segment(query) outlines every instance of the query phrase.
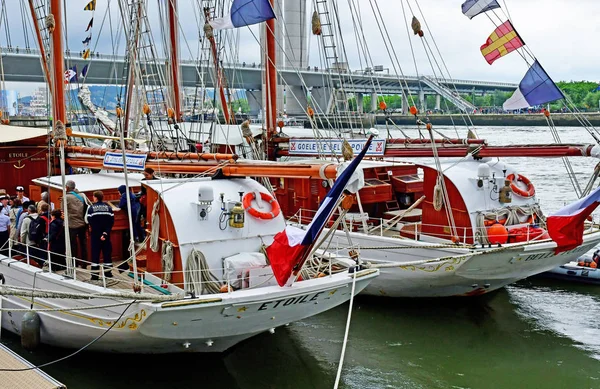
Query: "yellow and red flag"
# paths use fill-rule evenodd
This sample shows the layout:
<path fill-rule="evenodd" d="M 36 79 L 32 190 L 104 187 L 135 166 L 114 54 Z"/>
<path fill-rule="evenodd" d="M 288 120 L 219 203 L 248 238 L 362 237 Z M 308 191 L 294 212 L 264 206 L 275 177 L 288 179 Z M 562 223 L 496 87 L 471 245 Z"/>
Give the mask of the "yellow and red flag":
<path fill-rule="evenodd" d="M 499 58 L 525 45 L 524 43 L 510 22 L 511 21 L 507 21 L 501 25 L 490 35 L 485 44 L 481 46 L 481 51 L 485 59 L 490 65 Z"/>

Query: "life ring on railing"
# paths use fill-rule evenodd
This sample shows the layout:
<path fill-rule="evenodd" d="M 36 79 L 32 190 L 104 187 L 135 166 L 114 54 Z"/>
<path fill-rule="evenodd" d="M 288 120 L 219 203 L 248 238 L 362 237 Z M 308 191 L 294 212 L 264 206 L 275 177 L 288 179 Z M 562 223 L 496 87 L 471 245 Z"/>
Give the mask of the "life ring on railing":
<path fill-rule="evenodd" d="M 510 187 L 514 193 L 522 197 L 528 198 L 535 196 L 535 189 L 532 183 L 525 176 L 517 174 L 510 174 L 505 178 L 511 182 Z M 522 190 L 517 184 L 517 182 L 521 182 L 525 184 L 528 190 Z"/>
<path fill-rule="evenodd" d="M 246 211 L 251 215 L 257 218 L 266 220 L 273 219 L 279 215 L 281 211 L 280 207 L 278 203 L 272 196 L 267 193 L 260 192 L 261 199 L 271 204 L 271 212 L 261 212 L 251 206 L 251 202 L 257 198 L 254 192 L 249 192 L 244 196 L 242 201 L 245 212 Z"/>

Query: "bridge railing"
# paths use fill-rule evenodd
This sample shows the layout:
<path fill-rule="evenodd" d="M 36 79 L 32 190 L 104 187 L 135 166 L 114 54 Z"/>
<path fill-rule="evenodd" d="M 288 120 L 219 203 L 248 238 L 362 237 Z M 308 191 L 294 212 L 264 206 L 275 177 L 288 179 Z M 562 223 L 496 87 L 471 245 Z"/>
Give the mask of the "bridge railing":
<path fill-rule="evenodd" d="M 427 75 L 427 77 L 445 85 L 471 85 L 474 87 L 488 87 L 515 88 L 519 85 L 513 83 L 478 81 L 474 80 L 452 79 L 445 79 L 437 78 L 431 75 Z M 345 73 L 349 76 L 354 76 L 375 77 L 381 79 L 397 80 L 397 75 L 393 74 L 363 70 L 353 70 L 355 71 Z M 10 54 L 40 56 L 40 51 L 34 48 L 0 47 L 3 56 Z M 243 69 L 254 69 L 262 71 L 263 67 L 261 63 L 251 62 L 227 62 L 223 63 L 224 68 Z M 280 67 L 279 71 L 294 72 L 299 71 L 303 73 L 307 72 L 321 74 L 327 74 L 330 70 L 314 66 L 302 67 L 304 68 L 290 67 Z M 125 61 L 126 57 L 122 55 L 115 55 L 96 52 L 90 52 L 90 59 L 94 60 L 119 61 Z M 185 59 L 180 61 L 182 65 L 203 66 L 213 66 L 207 60 Z M 75 59 L 82 59 L 83 51 L 72 51 L 66 50 L 65 53 L 66 58 Z M 404 75 L 402 81 L 418 82 L 422 77 Z M 157 61 L 166 63 L 166 59 L 160 59 Z"/>

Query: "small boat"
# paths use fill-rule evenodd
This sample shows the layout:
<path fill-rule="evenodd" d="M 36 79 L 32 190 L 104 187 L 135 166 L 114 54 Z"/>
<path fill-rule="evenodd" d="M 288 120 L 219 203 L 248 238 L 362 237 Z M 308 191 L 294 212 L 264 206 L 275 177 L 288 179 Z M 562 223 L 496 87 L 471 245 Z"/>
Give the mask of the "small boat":
<path fill-rule="evenodd" d="M 549 271 L 539 274 L 540 277 L 558 279 L 573 282 L 592 284 L 600 284 L 600 270 L 594 258 L 598 256 L 600 250 L 598 248 L 594 248 L 583 255 L 576 260 L 557 267 Z"/>

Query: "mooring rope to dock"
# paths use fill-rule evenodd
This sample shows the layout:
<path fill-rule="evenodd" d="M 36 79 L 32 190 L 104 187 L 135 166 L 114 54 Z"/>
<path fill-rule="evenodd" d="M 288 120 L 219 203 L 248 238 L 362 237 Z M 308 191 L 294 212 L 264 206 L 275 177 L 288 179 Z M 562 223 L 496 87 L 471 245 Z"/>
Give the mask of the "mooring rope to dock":
<path fill-rule="evenodd" d="M 35 366 L 25 368 L 15 369 L 4 369 L 0 368 L 0 372 L 13 372 L 26 371 L 30 370 L 39 369 L 62 361 L 74 356 L 79 353 L 83 351 L 106 335 L 121 319 L 127 311 L 138 300 L 132 300 L 127 306 L 120 315 L 104 332 L 82 347 L 72 353 L 58 359 L 45 363 Z"/>
<path fill-rule="evenodd" d="M 358 271 L 358 267 L 355 267 L 353 274 L 353 279 L 352 283 L 351 294 L 349 302 L 349 307 L 346 325 L 343 342 L 341 354 L 335 381 L 334 385 L 334 389 L 338 388 L 342 370 L 344 360 L 348 337 L 351 320 L 351 316 L 353 307 L 353 302 L 355 294 L 356 278 L 356 274 Z"/>

